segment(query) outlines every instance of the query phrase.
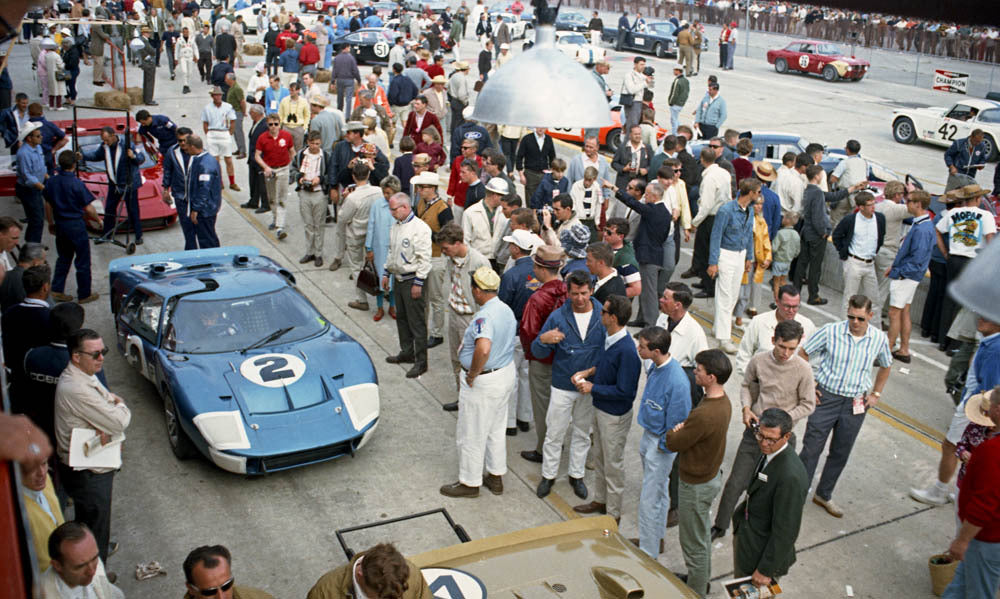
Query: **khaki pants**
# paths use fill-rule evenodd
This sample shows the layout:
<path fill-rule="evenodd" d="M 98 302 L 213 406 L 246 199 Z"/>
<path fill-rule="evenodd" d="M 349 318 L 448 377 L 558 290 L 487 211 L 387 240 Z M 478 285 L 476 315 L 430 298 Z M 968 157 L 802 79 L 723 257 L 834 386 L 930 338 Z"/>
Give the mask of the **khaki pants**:
<path fill-rule="evenodd" d="M 427 303 L 429 315 L 428 332 L 429 337 L 443 337 L 444 317 L 447 306 L 447 301 L 449 290 L 446 279 L 446 264 L 447 256 L 431 257 L 432 268 L 425 283 L 424 291 L 427 295 Z"/>
<path fill-rule="evenodd" d="M 694 49 L 690 46 L 678 46 L 679 57 L 677 61 L 685 66 L 685 75 L 689 76 L 694 72 L 695 66 Z"/>
<path fill-rule="evenodd" d="M 348 234 L 345 239 L 344 265 L 348 270 L 348 272 L 356 278 L 363 267 L 364 263 L 365 253 L 364 249 L 365 237 L 355 237 Z M 367 303 L 368 295 L 355 285 L 356 294 L 358 302 Z"/>
<path fill-rule="evenodd" d="M 289 168 L 287 165 L 276 169 L 272 169 L 272 176 L 266 179 L 266 186 L 268 198 L 271 207 L 273 219 L 273 223 L 278 231 L 283 230 L 285 226 L 286 216 L 286 208 L 285 204 L 288 193 L 288 186 Z"/>
<path fill-rule="evenodd" d="M 876 317 L 881 317 L 885 303 L 889 297 L 889 279 L 883 275 L 887 268 L 891 267 L 897 254 L 898 248 L 894 248 L 883 245 L 879 250 L 875 257 L 875 269 L 878 282 L 878 299 L 872 297 L 873 305 L 873 312 Z"/>
<path fill-rule="evenodd" d="M 552 365 L 530 360 L 529 365 L 529 384 L 531 395 L 533 414 L 537 438 L 536 451 L 541 455 L 547 431 L 546 418 L 550 400 Z"/>
<path fill-rule="evenodd" d="M 849 297 L 859 293 L 866 296 L 871 300 L 873 308 L 880 305 L 878 286 L 874 263 L 865 263 L 850 256 L 843 263 L 843 276 L 844 284 L 841 314 L 846 314 Z"/>
<path fill-rule="evenodd" d="M 472 319 L 475 313 L 461 314 L 452 309 L 449 312 L 448 335 L 452 369 L 456 380 L 456 387 L 461 389 L 462 368 L 458 356 L 459 348 L 463 340 L 465 331 Z"/>
<path fill-rule="evenodd" d="M 296 152 L 300 151 L 303 147 L 305 134 L 305 127 L 291 127 L 286 125 L 282 128 L 291 135 L 293 139 L 293 144 Z"/>
<path fill-rule="evenodd" d="M 324 227 L 327 210 L 327 195 L 321 191 L 309 191 L 299 190 L 300 214 L 302 220 L 305 237 L 306 255 L 322 257 L 324 241 Z"/>
<path fill-rule="evenodd" d="M 620 416 L 609 414 L 599 409 L 594 409 L 593 445 L 594 449 L 592 456 L 594 468 L 594 502 L 607 504 L 607 514 L 620 519 L 622 499 L 625 483 L 625 472 L 624 449 L 632 421 L 633 414 L 631 410 Z"/>

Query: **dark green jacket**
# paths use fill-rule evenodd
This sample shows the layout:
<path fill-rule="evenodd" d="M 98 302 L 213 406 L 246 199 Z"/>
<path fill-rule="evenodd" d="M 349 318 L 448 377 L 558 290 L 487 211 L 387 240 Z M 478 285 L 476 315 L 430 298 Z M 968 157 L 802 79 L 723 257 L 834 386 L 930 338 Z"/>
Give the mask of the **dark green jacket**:
<path fill-rule="evenodd" d="M 689 82 L 687 78 L 682 75 L 675 78 L 671 84 L 670 92 L 668 98 L 668 105 L 673 106 L 683 106 L 687 101 L 689 94 Z"/>
<path fill-rule="evenodd" d="M 786 574 L 796 558 L 794 545 L 799 533 L 803 508 L 809 484 L 804 466 L 792 447 L 787 447 L 772 459 L 761 473 L 768 479 L 765 483 L 758 474 L 752 481 L 747 489 L 747 498 L 734 510 L 733 521 L 735 541 L 734 556 L 737 577 L 750 575 L 756 570 L 765 575 L 776 579 Z"/>

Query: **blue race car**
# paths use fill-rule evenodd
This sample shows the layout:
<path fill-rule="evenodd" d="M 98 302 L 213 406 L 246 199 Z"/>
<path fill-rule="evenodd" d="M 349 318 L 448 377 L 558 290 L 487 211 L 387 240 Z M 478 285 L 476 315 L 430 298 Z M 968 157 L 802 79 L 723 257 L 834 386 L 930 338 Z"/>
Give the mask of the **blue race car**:
<path fill-rule="evenodd" d="M 621 40 L 619 41 L 617 27 L 605 27 L 602 33 L 602 40 L 614 44 L 617 51 L 630 50 L 651 53 L 660 58 L 677 56 L 676 37 L 677 26 L 669 21 L 648 22 L 644 31 L 627 31 Z"/>
<path fill-rule="evenodd" d="M 176 457 L 186 460 L 199 452 L 225 471 L 244 474 L 262 474 L 327 460 L 353 453 L 367 443 L 378 425 L 380 402 L 377 375 L 369 355 L 361 345 L 328 322 L 295 286 L 294 275 L 253 247 L 228 247 L 120 258 L 110 262 L 111 305 L 116 324 L 117 346 L 134 368 L 155 385 L 162 399 L 169 443 Z"/>

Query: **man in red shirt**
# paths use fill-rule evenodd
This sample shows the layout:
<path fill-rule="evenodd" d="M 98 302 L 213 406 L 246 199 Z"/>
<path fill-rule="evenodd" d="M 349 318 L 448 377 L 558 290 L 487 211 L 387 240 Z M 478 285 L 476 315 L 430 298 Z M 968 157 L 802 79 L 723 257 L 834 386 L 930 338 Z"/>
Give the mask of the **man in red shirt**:
<path fill-rule="evenodd" d="M 433 63 L 428 65 L 425 70 L 432 79 L 436 76 L 445 76 L 444 65 L 444 56 L 441 54 L 436 54 L 433 59 Z"/>
<path fill-rule="evenodd" d="M 299 61 L 301 65 L 299 78 L 305 73 L 310 73 L 315 77 L 320 57 L 318 48 L 314 43 L 316 35 L 312 32 L 306 32 L 304 39 L 304 43 L 299 52 Z"/>
<path fill-rule="evenodd" d="M 276 230 L 276 236 L 280 241 L 287 236 L 284 230 L 286 214 L 285 201 L 288 192 L 289 172 L 289 165 L 294 155 L 294 142 L 291 134 L 281 128 L 281 120 L 277 113 L 268 115 L 267 119 L 268 133 L 258 137 L 255 147 L 255 161 L 263 170 L 266 183 L 267 195 L 272 209 L 273 221 L 269 228 Z"/>
<path fill-rule="evenodd" d="M 958 498 L 958 514 L 962 524 L 949 549 L 949 553 L 955 560 L 962 560 L 955 572 L 953 580 L 942 595 L 942 599 L 990 598 L 995 597 L 1000 586 L 1000 435 L 994 435 L 975 449 L 969 460 Z M 1000 385 L 990 392 L 988 418 L 994 423 L 1000 423 Z M 973 401 L 979 399 L 974 396 L 967 399 L 968 404 L 982 411 L 987 402 Z"/>
<path fill-rule="evenodd" d="M 285 42 L 286 39 L 291 39 L 294 43 L 298 38 L 298 34 L 294 31 L 293 31 L 290 23 L 286 23 L 283 28 L 283 32 L 279 33 L 276 39 L 276 47 L 283 49 L 286 47 Z"/>
<path fill-rule="evenodd" d="M 565 262 L 565 254 L 561 247 L 550 245 L 543 245 L 538 248 L 533 258 L 535 278 L 542 284 L 529 298 L 525 306 L 520 323 L 518 333 L 525 357 L 529 362 L 529 374 L 528 378 L 531 395 L 534 420 L 536 424 L 537 443 L 535 450 L 521 452 L 521 457 L 532 462 L 540 463 L 544 460 L 541 452 L 547 430 L 545 423 L 551 392 L 552 363 L 555 352 L 543 359 L 535 358 L 530 351 L 531 345 L 551 313 L 563 304 L 567 297 L 567 288 L 560 275 L 560 271 Z"/>
<path fill-rule="evenodd" d="M 437 128 L 442 139 L 444 139 L 443 129 L 437 116 L 428 110 L 427 96 L 421 94 L 414 99 L 411 104 L 413 109 L 409 114 L 405 125 L 403 134 L 410 137 L 415 143 L 419 143 L 422 131 L 432 126 Z"/>
<path fill-rule="evenodd" d="M 456 157 L 452 164 L 447 191 L 452 207 L 452 211 L 456 221 L 461 223 L 465 204 L 465 199 L 469 184 L 460 179 L 460 166 L 464 160 L 474 160 L 481 169 L 483 165 L 482 157 L 477 154 L 479 143 L 476 139 L 464 139 L 460 147 L 462 152 Z"/>

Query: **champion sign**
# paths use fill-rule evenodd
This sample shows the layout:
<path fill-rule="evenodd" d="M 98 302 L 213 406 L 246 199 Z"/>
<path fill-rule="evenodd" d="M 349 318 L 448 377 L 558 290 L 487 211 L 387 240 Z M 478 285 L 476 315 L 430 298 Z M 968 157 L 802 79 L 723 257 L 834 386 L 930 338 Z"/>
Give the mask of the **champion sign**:
<path fill-rule="evenodd" d="M 934 73 L 933 82 L 933 89 L 953 93 L 966 94 L 969 80 L 969 74 L 964 73 L 960 73 L 942 69 L 936 69 Z"/>

